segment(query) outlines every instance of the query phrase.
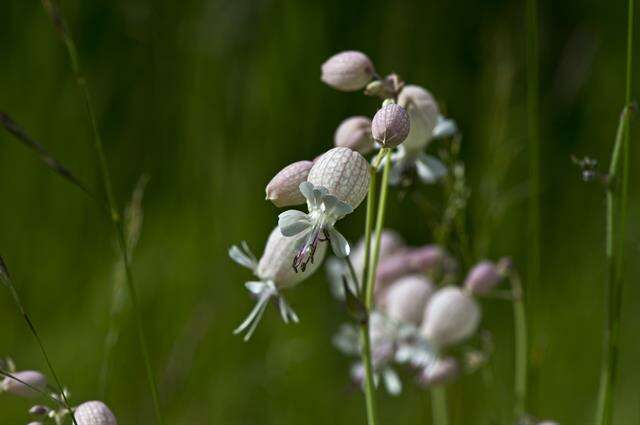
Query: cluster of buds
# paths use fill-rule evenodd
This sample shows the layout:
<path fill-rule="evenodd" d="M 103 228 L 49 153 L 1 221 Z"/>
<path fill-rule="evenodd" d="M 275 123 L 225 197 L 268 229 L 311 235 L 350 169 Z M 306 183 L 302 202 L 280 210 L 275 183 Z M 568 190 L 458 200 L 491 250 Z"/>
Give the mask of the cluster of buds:
<path fill-rule="evenodd" d="M 401 386 L 394 371 L 396 365 L 408 366 L 416 375 L 420 384 L 425 387 L 446 384 L 464 371 L 469 372 L 475 370 L 486 361 L 490 350 L 485 346 L 465 352 L 463 356 L 454 355 L 461 343 L 467 341 L 477 332 L 481 318 L 481 309 L 475 297 L 490 294 L 504 277 L 506 261 L 496 264 L 482 260 L 469 271 L 461 287 L 445 283 L 455 278 L 457 266 L 454 260 L 441 248 L 431 245 L 419 248 L 407 247 L 395 232 L 386 230 L 381 234 L 381 249 L 380 268 L 376 276 L 375 311 L 371 324 L 373 357 L 376 373 L 382 377 L 386 387 L 392 393 L 397 393 Z M 333 341 L 339 350 L 350 355 L 359 353 L 360 347 L 355 326 L 343 325 Z M 336 260 L 328 262 L 329 277 L 334 281 L 347 271 L 338 267 Z M 362 242 L 353 253 L 353 265 L 361 264 Z M 356 363 L 351 370 L 361 370 L 362 364 Z M 356 378 L 361 375 L 351 373 Z"/>
<path fill-rule="evenodd" d="M 62 425 L 71 414 L 64 401 L 69 399 L 70 394 L 65 388 L 62 395 L 49 390 L 46 376 L 40 372 L 31 370 L 21 371 L 16 371 L 14 362 L 9 358 L 0 360 L 0 365 L 2 369 L 4 378 L 0 383 L 0 391 L 9 394 L 25 398 L 33 398 L 44 397 L 56 403 L 53 407 L 42 404 L 32 406 L 29 410 L 29 414 L 34 420 L 27 425 L 43 425 L 49 422 L 58 425 Z M 76 425 L 117 425 L 117 419 L 105 403 L 99 401 L 87 401 L 71 409 Z"/>
<path fill-rule="evenodd" d="M 373 63 L 364 53 L 353 51 L 345 51 L 337 54 L 328 59 L 322 66 L 321 80 L 333 88 L 343 91 L 353 91 L 365 89 L 365 94 L 385 99 L 385 103 L 370 123 L 366 117 L 359 116 L 348 118 L 342 122 L 336 131 L 334 141 L 336 146 L 348 147 L 357 151 L 364 155 L 370 152 L 376 147 L 395 148 L 392 158 L 393 167 L 390 178 L 390 184 L 399 184 L 414 172 L 421 181 L 428 184 L 435 182 L 447 174 L 447 168 L 437 157 L 427 154 L 426 150 L 431 141 L 439 139 L 450 138 L 458 133 L 457 125 L 454 121 L 443 116 L 435 99 L 429 91 L 418 85 L 405 84 L 397 74 L 391 74 L 383 78 L 377 75 Z"/>

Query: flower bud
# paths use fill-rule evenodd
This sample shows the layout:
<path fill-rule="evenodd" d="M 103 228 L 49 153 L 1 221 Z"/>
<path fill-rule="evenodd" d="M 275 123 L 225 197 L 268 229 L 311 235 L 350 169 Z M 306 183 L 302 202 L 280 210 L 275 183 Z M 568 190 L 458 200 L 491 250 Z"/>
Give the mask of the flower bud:
<path fill-rule="evenodd" d="M 408 150 L 415 151 L 422 150 L 428 143 L 431 140 L 434 129 L 438 121 L 439 113 L 438 106 L 433 97 L 428 91 L 421 87 L 416 85 L 408 85 L 403 88 L 398 97 L 398 104 L 404 107 L 407 111 L 409 115 L 411 126 L 409 133 L 403 145 Z"/>
<path fill-rule="evenodd" d="M 363 53 L 356 51 L 344 51 L 333 56 L 321 65 L 321 80 L 333 88 L 343 91 L 354 91 L 363 89 L 372 78 L 374 74 L 374 67 L 370 59 Z"/>
<path fill-rule="evenodd" d="M 299 205 L 305 203 L 305 199 L 299 189 L 299 185 L 306 180 L 313 165 L 313 161 L 298 161 L 287 166 L 275 175 L 266 187 L 266 199 L 271 201 L 275 206 L 280 207 Z"/>
<path fill-rule="evenodd" d="M 273 281 L 278 289 L 286 288 L 294 286 L 302 281 L 315 272 L 321 264 L 326 252 L 326 243 L 319 243 L 314 254 L 314 261 L 310 263 L 304 270 L 294 271 L 292 264 L 300 242 L 300 237 L 284 237 L 277 226 L 271 233 L 268 239 L 263 255 L 260 259 L 257 268 L 256 273 L 259 278 L 264 281 Z"/>
<path fill-rule="evenodd" d="M 426 245 L 422 247 L 405 250 L 400 250 L 385 258 L 381 257 L 380 263 L 377 272 L 377 285 L 384 286 L 404 275 L 416 273 L 425 273 L 442 268 L 448 269 L 452 267 L 450 258 L 443 249 L 436 245 Z"/>
<path fill-rule="evenodd" d="M 410 129 L 410 125 L 409 116 L 406 110 L 402 106 L 392 103 L 390 103 L 383 106 L 375 115 L 372 121 L 372 134 L 374 139 L 385 148 L 389 148 L 398 146 L 406 139 Z"/>
<path fill-rule="evenodd" d="M 460 371 L 460 367 L 456 359 L 452 357 L 446 357 L 444 358 L 438 358 L 435 362 L 428 365 L 424 368 L 419 378 L 420 383 L 426 387 L 430 387 L 444 384 L 456 378 Z"/>
<path fill-rule="evenodd" d="M 322 187 L 327 189 L 328 193 L 334 196 L 339 200 L 349 205 L 354 209 L 360 204 L 367 194 L 370 180 L 369 169 L 370 165 L 362 155 L 348 148 L 342 147 L 337 147 L 328 151 L 319 158 L 314 164 L 310 171 L 307 181 L 311 183 L 316 187 Z"/>
<path fill-rule="evenodd" d="M 43 416 L 49 413 L 51 409 L 49 407 L 42 405 L 34 405 L 36 406 L 32 406 L 29 410 L 29 414 L 36 416 Z"/>
<path fill-rule="evenodd" d="M 495 288 L 502 278 L 495 264 L 489 261 L 481 261 L 472 268 L 468 274 L 465 281 L 464 286 L 466 290 L 475 295 L 483 295 L 488 293 Z"/>
<path fill-rule="evenodd" d="M 464 340 L 472 335 L 478 327 L 480 319 L 480 308 L 476 301 L 456 287 L 448 286 L 437 291 L 431 298 L 426 307 L 421 332 L 429 342 L 439 348 L 455 344 Z"/>
<path fill-rule="evenodd" d="M 419 325 L 422 319 L 426 305 L 435 288 L 433 284 L 429 279 L 422 275 L 409 275 L 399 279 L 394 282 L 386 289 L 381 297 L 380 307 L 382 312 L 391 319 L 398 322 L 415 325 Z"/>
<path fill-rule="evenodd" d="M 384 259 L 405 249 L 405 242 L 401 236 L 396 232 L 389 229 L 383 229 L 380 239 L 379 256 L 381 261 Z M 365 258 L 365 241 L 363 237 L 355 247 L 350 256 L 353 265 L 357 273 L 361 273 L 364 265 Z M 373 247 L 375 240 L 375 234 L 372 234 L 371 239 L 371 247 Z"/>
<path fill-rule="evenodd" d="M 372 151 L 374 147 L 371 132 L 371 122 L 369 118 L 362 116 L 354 116 L 346 119 L 340 124 L 335 133 L 334 138 L 334 143 L 336 147 L 347 147 L 364 155 Z"/>
<path fill-rule="evenodd" d="M 13 395 L 30 398 L 37 397 L 40 395 L 37 391 L 18 381 L 10 377 L 6 377 L 2 382 L 2 390 Z M 47 380 L 45 376 L 39 372 L 35 371 L 23 371 L 19 372 L 12 373 L 14 377 L 36 389 L 43 391 L 46 389 L 47 384 Z"/>
<path fill-rule="evenodd" d="M 78 425 L 117 425 L 116 417 L 104 403 L 100 401 L 89 401 L 84 403 L 83 403 L 74 410 L 74 416 Z"/>

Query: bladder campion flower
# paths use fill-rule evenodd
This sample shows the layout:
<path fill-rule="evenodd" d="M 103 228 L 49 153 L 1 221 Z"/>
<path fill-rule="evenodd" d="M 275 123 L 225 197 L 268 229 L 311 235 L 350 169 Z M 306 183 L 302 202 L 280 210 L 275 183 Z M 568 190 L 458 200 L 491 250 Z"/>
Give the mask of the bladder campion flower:
<path fill-rule="evenodd" d="M 313 165 L 313 161 L 298 161 L 287 166 L 275 175 L 266 187 L 266 199 L 271 201 L 276 207 L 285 207 L 303 204 L 306 201 L 299 189 L 300 183 L 306 181 L 309 173 Z"/>
<path fill-rule="evenodd" d="M 117 425 L 117 421 L 115 416 L 107 406 L 107 405 L 100 401 L 90 401 L 80 404 L 74 411 L 74 416 L 78 425 Z"/>
<path fill-rule="evenodd" d="M 1 381 L 0 389 L 4 392 L 23 397 L 32 398 L 40 395 L 37 391 L 18 381 L 10 377 L 6 377 Z M 42 373 L 35 371 L 27 370 L 29 371 L 21 371 L 12 373 L 13 376 L 34 388 L 42 391 L 46 390 L 47 384 L 47 379 Z"/>
<path fill-rule="evenodd" d="M 501 281 L 503 277 L 498 268 L 494 263 L 485 260 L 480 262 L 473 267 L 468 274 L 464 284 L 464 289 L 475 295 L 483 295 L 489 293 Z"/>
<path fill-rule="evenodd" d="M 433 345 L 439 349 L 465 340 L 476 331 L 481 317 L 479 305 L 472 297 L 454 286 L 447 286 L 437 291 L 431 298 L 426 307 L 423 323 L 421 329 L 423 336 Z"/>
<path fill-rule="evenodd" d="M 426 305 L 435 288 L 432 282 L 426 276 L 417 274 L 405 276 L 392 283 L 381 295 L 378 303 L 382 312 L 390 319 L 401 324 L 409 324 L 414 326 L 418 326 L 422 319 Z"/>
<path fill-rule="evenodd" d="M 287 237 L 282 235 L 279 229 L 275 228 L 269 236 L 263 255 L 259 261 L 255 257 L 248 248 L 247 244 L 243 242 L 240 247 L 232 246 L 229 251 L 230 257 L 239 264 L 250 269 L 259 280 L 246 282 L 245 286 L 257 299 L 256 305 L 242 324 L 235 329 L 234 333 L 238 334 L 246 330 L 245 341 L 249 339 L 255 330 L 269 302 L 273 298 L 278 299 L 278 306 L 284 323 L 291 321 L 295 323 L 299 321 L 298 317 L 280 293 L 284 289 L 291 288 L 309 276 L 319 267 L 326 252 L 326 244 L 320 243 L 316 248 L 316 259 L 308 266 L 303 267 L 298 274 L 291 267 L 291 263 L 296 254 L 301 241 L 304 241 L 304 237 Z"/>
<path fill-rule="evenodd" d="M 368 189 L 370 176 L 368 171 L 369 165 L 362 155 L 348 148 L 338 147 L 330 150 L 316 160 L 308 176 L 308 181 L 300 184 L 300 190 L 307 200 L 308 214 L 298 210 L 288 210 L 279 215 L 279 227 L 283 235 L 289 237 L 302 237 L 299 249 L 293 261 L 293 271 L 304 270 L 307 264 L 313 260 L 317 245 L 325 240 L 329 240 L 334 254 L 342 258 L 349 255 L 350 249 L 348 242 L 334 227 L 336 222 L 353 211 L 363 201 Z"/>
<path fill-rule="evenodd" d="M 356 116 L 345 119 L 341 122 L 334 135 L 334 143 L 336 147 L 347 147 L 364 155 L 372 151 L 374 147 L 373 139 L 371 133 L 371 121 L 369 118 L 362 116 Z"/>
<path fill-rule="evenodd" d="M 373 63 L 364 53 L 356 51 L 345 51 L 334 55 L 321 65 L 321 80 L 333 88 L 344 91 L 354 91 L 363 89 L 372 78 L 375 73 Z"/>
<path fill-rule="evenodd" d="M 391 148 L 400 145 L 407 137 L 410 131 L 410 119 L 406 109 L 396 103 L 387 103 L 376 113 L 372 121 L 371 127 L 373 138 L 382 146 L 386 148 Z"/>
<path fill-rule="evenodd" d="M 410 131 L 404 143 L 398 147 L 398 151 L 391 157 L 394 165 L 390 178 L 392 185 L 400 182 L 402 177 L 408 170 L 415 169 L 419 178 L 425 183 L 433 183 L 447 173 L 446 167 L 436 158 L 424 152 L 430 141 L 436 138 L 448 137 L 454 134 L 457 130 L 453 121 L 445 119 L 440 113 L 437 103 L 431 94 L 425 89 L 416 85 L 408 85 L 403 88 L 398 97 L 398 104 L 402 106 L 407 110 L 411 123 Z"/>

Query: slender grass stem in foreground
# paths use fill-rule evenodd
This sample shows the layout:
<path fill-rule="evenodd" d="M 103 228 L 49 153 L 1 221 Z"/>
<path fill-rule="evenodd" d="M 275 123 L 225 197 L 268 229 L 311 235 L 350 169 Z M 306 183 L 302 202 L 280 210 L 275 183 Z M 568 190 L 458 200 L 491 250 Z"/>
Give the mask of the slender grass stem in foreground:
<path fill-rule="evenodd" d="M 67 397 L 65 393 L 64 388 L 56 372 L 44 347 L 44 345 L 32 321 L 25 308 L 13 283 L 5 263 L 1 256 L 0 259 L 0 279 L 9 290 L 11 293 L 15 303 L 26 322 L 31 332 L 34 336 L 37 342 L 48 368 L 54 379 L 65 406 L 70 412 L 73 424 L 77 425 L 74 415 Z"/>
<path fill-rule="evenodd" d="M 433 425 L 448 425 L 449 422 L 448 417 L 447 405 L 446 396 L 446 388 L 440 386 L 436 386 L 430 390 L 432 405 Z"/>
<path fill-rule="evenodd" d="M 526 90 L 528 140 L 529 183 L 530 187 L 528 207 L 528 230 L 529 244 L 527 269 L 528 307 L 538 315 L 541 315 L 539 298 L 540 294 L 540 275 L 541 261 L 540 238 L 540 184 L 540 149 L 539 126 L 539 86 L 538 11 L 537 0 L 526 0 L 526 71 L 527 77 Z M 526 400 L 523 400 L 524 405 L 526 409 Z"/>
<path fill-rule="evenodd" d="M 516 271 L 510 270 L 509 275 L 513 300 L 514 330 L 515 345 L 514 349 L 515 357 L 514 392 L 515 402 L 514 409 L 515 423 L 522 419 L 526 413 L 527 379 L 527 329 L 525 308 L 523 296 L 522 285 L 519 274 Z"/>
<path fill-rule="evenodd" d="M 60 35 L 66 47 L 76 82 L 82 93 L 86 109 L 91 125 L 94 141 L 93 146 L 97 154 L 101 177 L 107 199 L 111 220 L 115 230 L 125 269 L 126 280 L 136 318 L 139 343 L 142 352 L 149 388 L 151 392 L 156 418 L 159 424 L 163 423 L 160 407 L 157 387 L 150 361 L 142 319 L 132 273 L 130 258 L 128 253 L 124 228 L 120 214 L 116 204 L 113 192 L 109 170 L 103 148 L 102 140 L 98 130 L 97 123 L 85 77 L 81 73 L 78 55 L 75 44 L 65 23 L 64 18 L 58 5 L 54 0 L 42 0 L 42 4 L 51 17 L 55 28 Z"/>
<path fill-rule="evenodd" d="M 631 102 L 633 53 L 634 0 L 628 0 L 627 19 L 627 44 L 625 106 L 620 117 L 609 170 L 606 198 L 606 252 L 607 274 L 605 290 L 608 310 L 604 334 L 604 349 L 596 416 L 596 425 L 609 425 L 613 423 L 615 392 L 618 364 L 622 306 L 622 296 L 624 289 L 625 242 L 629 183 L 629 161 L 630 115 L 633 109 Z"/>

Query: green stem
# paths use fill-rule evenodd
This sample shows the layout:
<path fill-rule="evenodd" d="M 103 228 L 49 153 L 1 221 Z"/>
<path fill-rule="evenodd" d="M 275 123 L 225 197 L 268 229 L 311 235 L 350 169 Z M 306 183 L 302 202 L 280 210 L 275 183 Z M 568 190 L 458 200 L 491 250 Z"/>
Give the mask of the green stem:
<path fill-rule="evenodd" d="M 28 326 L 31 332 L 35 338 L 49 370 L 53 377 L 64 404 L 69 411 L 74 424 L 78 425 L 75 418 L 62 384 L 52 364 L 42 341 L 35 327 L 22 302 L 10 276 L 4 260 L 0 256 L 0 279 L 10 291 L 15 303 Z"/>
<path fill-rule="evenodd" d="M 539 106 L 539 84 L 538 9 L 537 0 L 526 0 L 526 35 L 527 105 L 528 151 L 530 195 L 528 202 L 528 228 L 529 246 L 527 270 L 527 279 L 529 299 L 529 308 L 534 312 L 538 312 L 538 299 L 540 292 L 540 270 L 541 266 L 540 231 L 541 214 L 540 209 L 540 189 L 541 185 L 540 170 Z"/>
<path fill-rule="evenodd" d="M 521 280 L 517 272 L 511 270 L 510 277 L 513 300 L 514 334 L 515 344 L 514 351 L 515 361 L 514 390 L 515 404 L 514 409 L 515 419 L 514 423 L 518 422 L 525 416 L 526 412 L 527 382 L 527 327 L 525 310 Z"/>
<path fill-rule="evenodd" d="M 132 275 L 130 258 L 127 252 L 126 240 L 121 217 L 115 201 L 110 174 L 103 146 L 85 77 L 82 74 L 76 46 L 65 23 L 60 9 L 54 0 L 43 0 L 43 5 L 52 18 L 55 28 L 59 32 L 67 50 L 76 82 L 82 93 L 93 135 L 93 147 L 96 153 L 102 181 L 106 195 L 112 223 L 115 230 L 126 273 L 126 280 L 136 318 L 139 344 L 143 356 L 148 384 L 152 397 L 157 423 L 162 424 L 163 420 L 161 413 L 157 386 L 150 361 L 142 319 Z"/>
<path fill-rule="evenodd" d="M 375 241 L 369 267 L 369 272 L 367 275 L 367 281 L 365 289 L 366 298 L 364 303 L 369 311 L 373 305 L 373 295 L 375 287 L 375 280 L 379 258 L 380 243 L 382 230 L 384 226 L 388 188 L 388 181 L 391 164 L 391 150 L 383 148 L 381 154 L 385 161 L 380 190 L 380 198 L 378 204 L 375 233 Z"/>
<path fill-rule="evenodd" d="M 360 294 L 364 299 L 364 303 L 367 313 L 371 312 L 373 305 L 372 295 L 370 295 L 369 284 L 369 276 L 375 276 L 375 269 L 370 268 L 371 262 L 371 237 L 374 218 L 374 206 L 375 206 L 377 170 L 381 160 L 387 152 L 383 148 L 374 160 L 373 164 L 370 168 L 370 182 L 367 200 L 367 208 L 365 228 L 365 258 L 363 271 L 362 275 L 363 279 L 363 286 Z M 374 372 L 372 362 L 370 332 L 369 327 L 369 321 L 360 324 L 360 334 L 362 342 L 362 361 L 365 367 L 365 395 L 367 415 L 367 423 L 370 425 L 377 425 L 377 420 L 375 394 Z M 386 186 L 387 178 L 385 179 L 383 172 L 383 187 Z"/>
<path fill-rule="evenodd" d="M 448 416 L 446 394 L 446 388 L 437 386 L 430 390 L 432 403 L 433 425 L 448 425 L 449 421 Z"/>

